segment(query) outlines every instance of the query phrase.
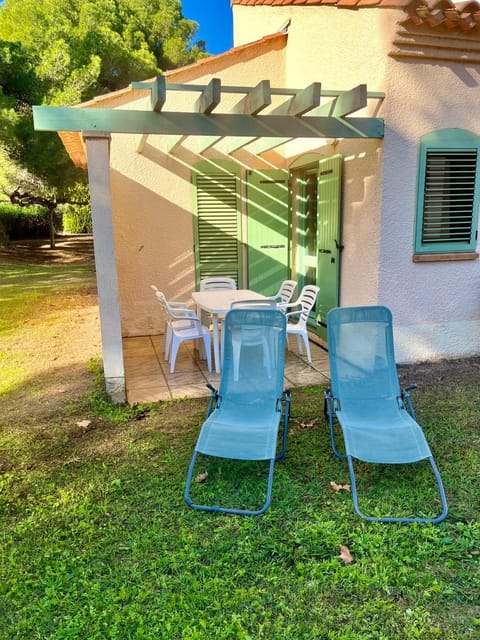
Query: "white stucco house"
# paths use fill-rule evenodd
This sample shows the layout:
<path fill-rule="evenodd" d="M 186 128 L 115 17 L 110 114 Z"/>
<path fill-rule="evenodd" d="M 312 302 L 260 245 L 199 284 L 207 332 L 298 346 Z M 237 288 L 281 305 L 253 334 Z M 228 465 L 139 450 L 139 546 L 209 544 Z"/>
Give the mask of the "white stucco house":
<path fill-rule="evenodd" d="M 187 299 L 202 277 L 215 273 L 234 276 L 241 286 L 272 294 L 285 277 L 320 285 L 321 294 L 310 328 L 325 340 L 325 315 L 332 306 L 383 304 L 393 312 L 397 360 L 402 363 L 480 354 L 480 271 L 478 241 L 480 118 L 480 4 L 391 0 L 233 0 L 234 49 L 72 108 L 37 107 L 34 111 L 35 127 L 58 131 L 74 163 L 88 170 L 92 203 L 101 324 L 107 390 L 117 400 L 124 398 L 122 337 L 159 333 L 164 328 L 149 286 L 153 282 L 171 298 Z"/>

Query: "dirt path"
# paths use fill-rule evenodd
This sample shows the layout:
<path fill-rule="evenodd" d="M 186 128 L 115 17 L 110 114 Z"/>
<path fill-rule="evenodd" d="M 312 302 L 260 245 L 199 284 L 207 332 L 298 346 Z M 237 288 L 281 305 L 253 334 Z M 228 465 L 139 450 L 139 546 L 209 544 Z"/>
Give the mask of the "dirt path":
<path fill-rule="evenodd" d="M 0 262 L 5 264 L 71 265 L 73 277 L 68 273 L 55 275 L 55 285 L 49 289 L 46 297 L 42 295 L 38 308 L 34 306 L 20 326 L 12 332 L 8 332 L 0 337 L 0 351 L 8 357 L 0 365 L 6 368 L 13 367 L 19 372 L 22 382 L 3 396 L 2 418 L 12 423 L 35 421 L 77 398 L 93 387 L 90 362 L 101 361 L 101 339 L 95 277 L 92 239 L 88 237 L 67 237 L 58 239 L 58 247 L 54 250 L 49 249 L 48 241 L 29 241 L 12 244 L 9 248 L 0 250 Z M 77 270 L 80 265 L 92 268 Z"/>
<path fill-rule="evenodd" d="M 78 265 L 85 264 L 94 264 L 93 241 L 91 236 L 77 235 L 79 236 L 58 236 L 56 239 L 56 249 L 50 249 L 49 241 L 45 239 L 11 241 L 7 249 L 0 245 L 0 261 L 16 264 L 74 264 Z"/>

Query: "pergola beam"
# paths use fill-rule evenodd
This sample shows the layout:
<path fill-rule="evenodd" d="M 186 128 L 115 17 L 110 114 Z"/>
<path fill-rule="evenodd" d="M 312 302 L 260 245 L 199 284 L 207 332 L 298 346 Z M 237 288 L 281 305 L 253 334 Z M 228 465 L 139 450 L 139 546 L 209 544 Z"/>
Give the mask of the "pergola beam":
<path fill-rule="evenodd" d="M 143 89 L 148 88 L 151 90 L 150 101 L 150 105 L 153 112 L 160 113 L 166 100 L 167 87 L 165 77 L 161 75 L 158 75 L 153 82 L 146 83 L 138 82 L 132 82 L 131 84 L 132 88 Z"/>
<path fill-rule="evenodd" d="M 284 115 L 301 116 L 319 106 L 321 98 L 321 83 L 315 82 L 299 92 L 269 112 L 269 115 Z M 273 139 L 266 138 L 257 143 L 257 154 L 262 153 L 266 150 L 274 148 L 289 140 L 288 138 L 279 142 L 277 138 Z M 240 137 L 233 140 L 229 148 L 229 154 L 233 153 L 258 139 L 259 138 L 251 138 L 247 139 Z M 264 147 L 263 151 L 258 152 L 258 143 L 262 147 Z"/>
<path fill-rule="evenodd" d="M 166 82 L 164 76 L 157 76 L 152 84 L 150 83 L 151 94 L 150 95 L 150 104 L 151 110 L 157 113 L 160 113 L 166 100 Z M 148 138 L 148 133 L 141 136 L 137 146 L 137 152 L 141 154 Z M 132 88 L 133 88 L 136 83 L 132 83 Z"/>
<path fill-rule="evenodd" d="M 315 110 L 315 115 L 322 116 L 327 115 L 333 117 L 343 118 L 367 106 L 367 102 L 368 96 L 366 84 L 361 84 L 351 89 L 341 93 L 331 101 Z"/>
<path fill-rule="evenodd" d="M 62 107 L 33 106 L 34 129 L 53 131 L 92 131 L 99 130 L 114 133 L 131 133 L 167 135 L 188 135 L 226 137 L 224 136 L 316 138 L 345 137 L 349 138 L 366 137 L 383 138 L 383 120 L 379 118 L 350 118 L 346 119 L 321 116 L 307 116 L 303 117 L 266 115 L 214 114 L 210 115 L 197 113 L 171 112 L 155 113 L 144 111 Z"/>
<path fill-rule="evenodd" d="M 236 104 L 230 113 L 237 114 L 242 114 L 257 115 L 261 111 L 271 104 L 271 97 L 270 82 L 267 80 L 262 80 L 245 95 L 245 97 Z"/>
<path fill-rule="evenodd" d="M 320 82 L 311 82 L 313 83 L 303 89 L 271 111 L 268 115 L 279 115 L 302 116 L 312 110 L 319 106 L 322 92 L 322 86 Z M 232 153 L 257 139 L 256 150 L 257 155 L 264 153 L 282 145 L 292 139 L 290 138 L 263 138 L 259 140 L 256 138 L 252 138 L 247 142 L 243 142 L 239 137 L 237 147 L 234 142 L 228 153 Z"/>
<path fill-rule="evenodd" d="M 265 108 L 271 104 L 271 99 L 270 82 L 267 80 L 263 80 L 254 87 L 235 105 L 231 111 L 232 114 L 243 114 L 256 115 Z M 212 136 L 200 144 L 198 151 L 201 154 L 218 142 L 222 136 Z M 243 143 L 239 146 L 244 146 L 249 143 L 243 137 Z"/>
<path fill-rule="evenodd" d="M 194 106 L 194 111 L 201 113 L 209 114 L 221 103 L 221 81 L 217 78 L 213 78 L 201 93 Z"/>
<path fill-rule="evenodd" d="M 221 80 L 214 77 L 203 90 L 201 94 L 197 99 L 194 105 L 194 111 L 199 113 L 210 114 L 221 102 Z M 168 149 L 168 153 L 174 153 L 177 148 L 181 146 L 184 141 L 190 137 L 187 135 L 181 135 L 174 138 L 170 143 Z"/>
<path fill-rule="evenodd" d="M 333 112 L 333 117 L 341 117 L 343 118 L 366 107 L 367 105 L 367 88 L 365 84 L 361 84 L 348 91 L 344 92 L 337 98 Z"/>
<path fill-rule="evenodd" d="M 321 83 L 315 82 L 303 89 L 271 111 L 269 115 L 286 115 L 301 116 L 319 106 L 321 98 Z"/>

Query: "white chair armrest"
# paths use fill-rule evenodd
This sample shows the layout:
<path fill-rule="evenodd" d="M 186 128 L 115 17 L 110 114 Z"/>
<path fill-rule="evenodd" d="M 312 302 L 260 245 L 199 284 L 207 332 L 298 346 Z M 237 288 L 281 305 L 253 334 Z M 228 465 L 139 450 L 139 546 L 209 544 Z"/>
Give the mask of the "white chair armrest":
<path fill-rule="evenodd" d="M 292 303 L 288 303 L 286 304 L 282 304 L 278 305 L 279 309 L 288 317 L 288 316 L 297 315 L 301 314 L 303 308 L 300 304 Z"/>
<path fill-rule="evenodd" d="M 185 308 L 181 308 L 177 309 L 171 309 L 171 316 L 173 320 L 183 319 L 196 320 L 200 320 L 196 313 L 193 309 Z"/>
<path fill-rule="evenodd" d="M 301 315 L 302 311 L 302 309 L 299 310 L 290 312 L 289 312 L 285 314 L 285 315 L 287 319 L 287 322 L 290 317 L 297 316 Z"/>

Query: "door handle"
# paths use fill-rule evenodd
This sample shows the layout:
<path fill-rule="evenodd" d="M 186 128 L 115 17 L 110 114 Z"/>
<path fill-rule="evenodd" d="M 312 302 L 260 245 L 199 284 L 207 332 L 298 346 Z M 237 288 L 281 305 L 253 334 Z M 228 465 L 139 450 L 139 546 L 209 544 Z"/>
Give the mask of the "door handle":
<path fill-rule="evenodd" d="M 331 250 L 325 249 L 318 249 L 318 253 L 329 254 L 331 254 Z"/>
<path fill-rule="evenodd" d="M 275 249 L 285 248 L 285 245 L 275 244 L 269 244 L 265 245 L 261 245 L 260 248 L 264 248 Z"/>

